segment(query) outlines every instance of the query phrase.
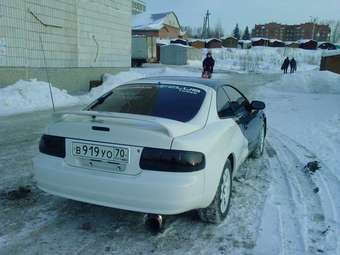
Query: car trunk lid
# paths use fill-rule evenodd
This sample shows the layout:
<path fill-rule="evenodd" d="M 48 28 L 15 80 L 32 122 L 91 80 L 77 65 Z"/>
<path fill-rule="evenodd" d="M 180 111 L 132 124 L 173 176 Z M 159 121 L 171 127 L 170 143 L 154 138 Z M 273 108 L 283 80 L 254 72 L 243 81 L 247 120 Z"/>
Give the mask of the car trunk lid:
<path fill-rule="evenodd" d="M 85 168 L 116 172 L 134 175 L 138 174 L 142 171 L 139 166 L 140 156 L 143 148 L 148 147 L 166 149 L 170 149 L 173 141 L 174 137 L 181 136 L 195 131 L 203 127 L 203 125 L 184 123 L 168 119 L 130 114 L 93 112 L 91 111 L 81 111 L 77 112 L 66 112 L 55 114 L 53 124 L 49 125 L 48 133 L 52 135 L 66 137 L 66 156 L 65 161 L 71 165 Z M 120 161 L 118 157 L 107 157 L 117 153 L 124 151 L 128 153 L 128 161 Z M 105 157 L 98 157 L 97 152 L 101 155 Z"/>

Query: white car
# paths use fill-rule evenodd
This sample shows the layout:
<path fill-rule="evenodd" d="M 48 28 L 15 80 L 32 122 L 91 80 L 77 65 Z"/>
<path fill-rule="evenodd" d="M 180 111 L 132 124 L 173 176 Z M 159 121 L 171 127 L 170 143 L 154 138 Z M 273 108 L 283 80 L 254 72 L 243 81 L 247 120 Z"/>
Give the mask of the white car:
<path fill-rule="evenodd" d="M 203 221 L 218 223 L 226 217 L 229 208 L 233 175 L 246 158 L 250 155 L 257 157 L 263 154 L 266 131 L 266 118 L 263 111 L 265 104 L 259 101 L 249 102 L 244 95 L 235 88 L 218 81 L 180 77 L 156 77 L 136 81 L 117 87 L 96 100 L 82 111 L 59 113 L 48 127 L 40 142 L 39 149 L 40 153 L 34 158 L 34 174 L 39 188 L 47 192 L 58 196 L 99 205 L 146 213 L 165 215 L 178 214 L 197 208 Z"/>

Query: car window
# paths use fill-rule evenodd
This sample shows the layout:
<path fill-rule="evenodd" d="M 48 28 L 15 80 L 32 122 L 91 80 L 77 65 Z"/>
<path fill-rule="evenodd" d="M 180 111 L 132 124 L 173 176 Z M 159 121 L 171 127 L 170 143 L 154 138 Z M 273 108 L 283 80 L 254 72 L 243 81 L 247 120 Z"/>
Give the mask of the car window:
<path fill-rule="evenodd" d="M 217 91 L 216 98 L 217 112 L 220 118 L 221 117 L 228 117 L 225 115 L 228 115 L 225 111 L 229 111 L 229 117 L 230 116 L 234 115 L 233 114 L 230 107 L 229 98 L 228 98 L 226 93 L 223 88 L 219 88 Z"/>
<path fill-rule="evenodd" d="M 235 89 L 229 86 L 224 86 L 223 89 L 225 92 L 229 100 L 229 106 L 234 114 L 236 115 L 244 111 L 246 111 L 248 103 L 248 100 Z"/>
<path fill-rule="evenodd" d="M 198 88 L 186 86 L 155 84 L 136 84 L 132 85 L 123 85 L 112 90 L 112 93 L 105 95 L 87 108 L 90 110 L 104 112 L 112 112 L 136 114 L 146 115 L 171 119 L 183 122 L 187 122 L 194 118 L 200 109 L 205 97 L 206 93 L 205 91 Z"/>

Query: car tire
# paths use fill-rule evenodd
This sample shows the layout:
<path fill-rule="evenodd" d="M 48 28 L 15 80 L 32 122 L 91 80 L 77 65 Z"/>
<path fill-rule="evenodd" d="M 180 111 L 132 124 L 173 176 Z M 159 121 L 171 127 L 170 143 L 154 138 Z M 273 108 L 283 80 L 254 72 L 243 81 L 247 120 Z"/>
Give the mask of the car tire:
<path fill-rule="evenodd" d="M 212 223 L 217 224 L 223 221 L 227 215 L 230 207 L 230 202 L 232 187 L 232 171 L 231 164 L 229 160 L 226 161 L 225 167 L 221 176 L 218 188 L 213 201 L 211 203 L 207 208 L 204 208 L 197 210 L 201 220 L 208 223 Z"/>
<path fill-rule="evenodd" d="M 261 130 L 259 141 L 254 151 L 252 152 L 251 157 L 256 159 L 262 157 L 263 153 L 264 153 L 265 141 L 266 131 L 265 124 L 263 124 Z"/>

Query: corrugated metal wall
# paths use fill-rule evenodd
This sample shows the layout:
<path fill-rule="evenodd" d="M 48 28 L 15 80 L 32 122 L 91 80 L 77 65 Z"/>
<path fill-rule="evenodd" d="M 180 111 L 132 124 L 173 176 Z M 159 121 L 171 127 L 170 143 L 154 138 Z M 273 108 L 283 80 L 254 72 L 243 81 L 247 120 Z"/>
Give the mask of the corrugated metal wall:
<path fill-rule="evenodd" d="M 201 50 L 199 49 L 177 45 L 173 45 L 169 45 L 161 46 L 160 49 L 160 61 L 162 64 L 173 65 L 186 65 L 188 62 L 188 60 L 201 60 L 202 56 Z"/>

